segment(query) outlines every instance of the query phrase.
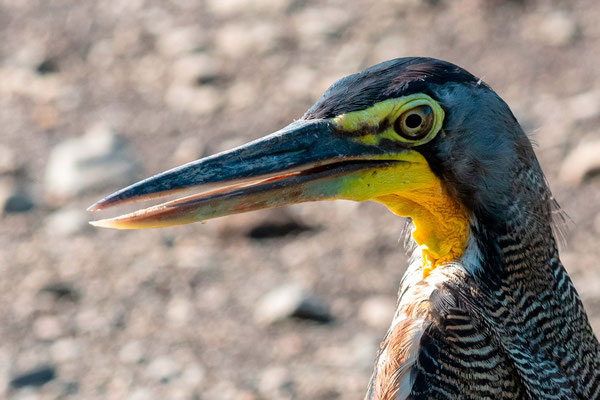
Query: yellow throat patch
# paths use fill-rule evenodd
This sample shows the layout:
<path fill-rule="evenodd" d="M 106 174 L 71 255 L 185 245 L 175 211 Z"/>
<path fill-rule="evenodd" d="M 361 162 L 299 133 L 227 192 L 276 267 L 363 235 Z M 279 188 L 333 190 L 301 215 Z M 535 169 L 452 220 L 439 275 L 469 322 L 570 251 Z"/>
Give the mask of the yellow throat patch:
<path fill-rule="evenodd" d="M 352 139 L 363 144 L 377 146 L 384 139 L 400 142 L 409 147 L 406 151 L 394 154 L 387 154 L 378 158 L 403 162 L 373 171 L 366 171 L 355 174 L 345 182 L 340 198 L 360 201 L 373 200 L 384 204 L 396 215 L 412 218 L 415 227 L 411 235 L 422 251 L 424 279 L 436 266 L 459 259 L 465 250 L 468 233 L 468 213 L 462 204 L 448 193 L 440 180 L 431 170 L 426 159 L 417 151 L 409 149 L 433 139 L 441 130 L 445 112 L 437 102 L 425 94 L 415 94 L 409 96 L 386 100 L 366 109 L 341 115 L 333 119 L 333 123 L 342 131 L 355 134 Z M 435 118 L 430 134 L 420 140 L 410 141 L 398 135 L 389 122 L 385 130 L 376 130 L 382 121 L 393 121 L 406 110 L 420 105 L 427 105 L 432 108 Z"/>

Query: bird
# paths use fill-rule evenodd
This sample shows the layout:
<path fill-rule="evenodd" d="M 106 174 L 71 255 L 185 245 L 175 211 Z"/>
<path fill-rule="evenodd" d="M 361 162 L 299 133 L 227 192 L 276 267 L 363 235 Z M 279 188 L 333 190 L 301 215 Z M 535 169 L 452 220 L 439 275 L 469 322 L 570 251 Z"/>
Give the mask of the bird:
<path fill-rule="evenodd" d="M 559 257 L 558 242 L 563 214 L 552 195 L 530 140 L 507 104 L 485 82 L 451 62 L 422 57 L 406 57 L 386 61 L 336 81 L 301 118 L 278 131 L 238 147 L 177 167 L 121 189 L 90 206 L 91 211 L 193 189 L 200 192 L 120 216 L 91 222 L 95 226 L 122 229 L 153 228 L 183 224 L 250 211 L 305 202 L 332 200 L 376 201 L 385 205 L 393 214 L 411 220 L 411 256 L 398 293 L 397 308 L 375 359 L 374 370 L 366 391 L 366 400 L 435 399 L 600 399 L 600 345 L 592 329 L 580 298 Z"/>

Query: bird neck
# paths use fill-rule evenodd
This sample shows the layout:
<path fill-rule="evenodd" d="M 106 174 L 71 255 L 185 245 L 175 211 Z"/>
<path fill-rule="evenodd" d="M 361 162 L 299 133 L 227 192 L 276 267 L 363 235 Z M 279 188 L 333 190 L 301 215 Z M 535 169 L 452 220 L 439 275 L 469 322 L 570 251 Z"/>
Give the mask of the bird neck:
<path fill-rule="evenodd" d="M 432 270 L 442 264 L 458 260 L 465 250 L 469 228 L 469 217 L 467 211 L 463 205 L 449 194 L 438 179 L 434 179 L 429 186 L 408 192 L 397 193 L 376 198 L 375 200 L 387 206 L 394 214 L 412 219 L 414 226 L 412 233 L 412 237 L 421 251 L 423 263 L 422 268 L 424 278 L 428 276 Z"/>

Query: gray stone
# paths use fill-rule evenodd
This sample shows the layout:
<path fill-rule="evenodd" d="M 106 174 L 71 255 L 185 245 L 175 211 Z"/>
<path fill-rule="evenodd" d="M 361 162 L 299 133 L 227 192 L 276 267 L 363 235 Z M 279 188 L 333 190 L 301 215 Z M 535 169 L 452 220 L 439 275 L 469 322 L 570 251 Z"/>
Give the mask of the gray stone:
<path fill-rule="evenodd" d="M 0 144 L 0 174 L 11 174 L 17 171 L 20 166 L 17 160 L 17 156 L 15 151 L 6 146 Z"/>
<path fill-rule="evenodd" d="M 573 118 L 575 121 L 588 120 L 600 116 L 600 90 L 590 91 L 579 94 L 569 98 L 567 102 L 569 110 L 569 116 Z"/>
<path fill-rule="evenodd" d="M 171 80 L 186 85 L 201 85 L 214 83 L 220 79 L 220 69 L 214 59 L 208 55 L 203 53 L 199 53 L 195 54 L 191 54 L 178 59 L 172 64 L 171 71 Z"/>
<path fill-rule="evenodd" d="M 557 11 L 549 14 L 540 21 L 539 30 L 541 38 L 549 44 L 557 46 L 567 45 L 573 41 L 577 34 L 578 26 L 573 17 L 565 13 Z"/>
<path fill-rule="evenodd" d="M 581 184 L 587 178 L 599 172 L 600 172 L 600 141 L 591 141 L 581 143 L 571 151 L 562 163 L 559 174 L 559 178 L 565 185 L 574 186 Z"/>
<path fill-rule="evenodd" d="M 220 91 L 213 87 L 206 85 L 195 87 L 174 82 L 168 89 L 165 95 L 165 100 L 169 106 L 175 110 L 188 112 L 201 115 L 207 115 L 216 111 L 223 104 L 223 97 Z"/>
<path fill-rule="evenodd" d="M 176 57 L 186 53 L 190 53 L 205 46 L 205 31 L 201 30 L 198 26 L 187 26 L 169 30 L 161 34 L 157 39 L 157 48 L 164 56 L 171 57 Z"/>
<path fill-rule="evenodd" d="M 171 358 L 167 356 L 161 356 L 151 361 L 147 368 L 146 372 L 148 376 L 158 382 L 164 383 L 180 375 L 181 371 L 181 366 Z"/>
<path fill-rule="evenodd" d="M 293 390 L 293 381 L 288 370 L 283 367 L 272 367 L 263 371 L 259 377 L 258 388 L 261 393 L 266 396 L 279 398 L 282 392 L 290 395 Z"/>
<path fill-rule="evenodd" d="M 255 318 L 259 323 L 270 324 L 289 318 L 295 318 L 312 320 L 320 322 L 329 322 L 332 318 L 326 306 L 312 297 L 310 293 L 305 290 L 298 284 L 288 284 L 276 288 L 267 293 L 258 303 L 254 314 Z"/>
<path fill-rule="evenodd" d="M 181 385 L 190 388 L 195 388 L 201 385 L 204 381 L 206 376 L 206 372 L 204 368 L 199 364 L 195 363 L 190 365 L 186 366 L 182 373 L 179 381 Z"/>
<path fill-rule="evenodd" d="M 56 378 L 56 370 L 54 366 L 42 366 L 37 368 L 17 374 L 10 382 L 10 386 L 14 388 L 32 387 L 36 387 L 41 386 L 51 381 Z"/>
<path fill-rule="evenodd" d="M 144 359 L 145 355 L 145 351 L 144 347 L 142 343 L 138 341 L 131 341 L 124 345 L 119 352 L 119 360 L 126 364 L 133 364 L 138 363 Z"/>
<path fill-rule="evenodd" d="M 140 168 L 133 151 L 127 140 L 113 130 L 103 125 L 97 125 L 88 131 L 84 136 L 66 140 L 55 147 L 50 154 L 45 175 L 45 188 L 50 200 L 61 200 L 92 191 L 128 184 L 135 180 L 139 177 Z"/>
<path fill-rule="evenodd" d="M 39 317 L 34 321 L 33 326 L 33 331 L 35 335 L 38 339 L 48 341 L 52 341 L 64 335 L 65 331 L 64 326 L 58 318 L 54 316 L 48 316 L 44 315 Z"/>
<path fill-rule="evenodd" d="M 18 183 L 11 179 L 7 178 L 0 181 L 0 205 L 2 213 L 20 213 L 29 211 L 33 209 L 35 204 L 29 193 L 29 190 L 25 188 L 25 186 Z"/>
<path fill-rule="evenodd" d="M 76 339 L 70 338 L 63 338 L 53 343 L 50 348 L 50 352 L 54 361 L 59 362 L 64 362 L 74 360 L 80 357 L 81 351 L 81 347 Z"/>
<path fill-rule="evenodd" d="M 45 224 L 45 228 L 48 234 L 63 236 L 71 236 L 83 233 L 87 231 L 92 231 L 91 227 L 88 223 L 88 215 L 82 210 L 71 208 L 64 209 L 60 209 L 46 217 Z"/>

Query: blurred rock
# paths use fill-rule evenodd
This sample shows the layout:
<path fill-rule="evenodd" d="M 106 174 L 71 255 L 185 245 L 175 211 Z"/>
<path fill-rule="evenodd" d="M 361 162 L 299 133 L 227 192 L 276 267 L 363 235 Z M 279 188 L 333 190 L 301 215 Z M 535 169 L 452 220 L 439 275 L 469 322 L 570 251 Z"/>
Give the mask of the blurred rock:
<path fill-rule="evenodd" d="M 587 178 L 599 172 L 600 172 L 600 141 L 593 141 L 589 142 L 583 142 L 571 151 L 562 163 L 559 174 L 559 179 L 564 183 L 570 186 L 575 186 L 580 184 Z"/>
<path fill-rule="evenodd" d="M 171 358 L 167 356 L 163 356 L 153 360 L 147 367 L 146 372 L 148 376 L 158 382 L 165 383 L 179 375 L 181 372 L 181 366 Z"/>
<path fill-rule="evenodd" d="M 197 137 L 187 137 L 182 140 L 176 148 L 172 158 L 175 164 L 179 165 L 193 161 L 203 156 L 205 147 L 201 140 Z"/>
<path fill-rule="evenodd" d="M 295 98 L 300 99 L 306 98 L 312 96 L 312 89 L 316 81 L 316 73 L 314 70 L 302 65 L 297 66 L 292 66 L 287 72 L 283 85 L 286 95 L 294 96 Z"/>
<path fill-rule="evenodd" d="M 188 298 L 180 297 L 175 297 L 169 301 L 166 314 L 170 322 L 175 326 L 184 326 L 188 324 L 190 320 L 193 315 L 193 305 Z"/>
<path fill-rule="evenodd" d="M 24 185 L 17 182 L 13 179 L 8 178 L 0 180 L 0 205 L 2 213 L 20 213 L 29 211 L 34 208 L 34 203 L 29 193 L 29 191 Z"/>
<path fill-rule="evenodd" d="M 55 147 L 50 154 L 46 170 L 45 181 L 45 186 L 47 193 L 52 200 L 61 200 L 92 191 L 129 184 L 139 176 L 140 167 L 133 150 L 126 139 L 111 129 L 103 125 L 97 125 L 88 131 L 84 136 L 66 140 Z"/>
<path fill-rule="evenodd" d="M 207 0 L 207 7 L 210 12 L 216 16 L 224 18 L 238 15 L 242 15 L 250 13 L 263 16 L 265 14 L 281 15 L 281 13 L 286 11 L 294 1 L 290 0 Z"/>
<path fill-rule="evenodd" d="M 365 371 L 369 371 L 373 368 L 373 364 L 379 347 L 379 338 L 371 337 L 373 336 L 358 333 L 348 345 L 348 351 L 352 356 L 354 365 L 358 368 Z"/>
<path fill-rule="evenodd" d="M 215 60 L 207 54 L 201 53 L 197 53 L 184 56 L 178 59 L 172 64 L 171 71 L 171 81 L 191 86 L 213 84 L 221 78 L 220 69 Z"/>
<path fill-rule="evenodd" d="M 171 29 L 162 34 L 158 37 L 156 42 L 158 50 L 164 55 L 168 57 L 175 57 L 201 49 L 206 46 L 206 33 L 197 26 L 192 26 L 180 27 L 175 29 Z"/>
<path fill-rule="evenodd" d="M 145 349 L 142 343 L 138 341 L 132 341 L 127 343 L 123 346 L 119 352 L 119 360 L 126 364 L 135 364 L 141 362 L 145 357 Z"/>
<path fill-rule="evenodd" d="M 565 46 L 571 44 L 577 36 L 579 29 L 578 25 L 573 16 L 561 11 L 555 11 L 545 14 L 532 14 L 530 18 L 524 19 L 525 23 L 525 36 L 544 42 L 548 45 L 553 46 Z"/>
<path fill-rule="evenodd" d="M 46 232 L 50 235 L 56 235 L 66 237 L 81 234 L 87 231 L 92 231 L 91 227 L 88 222 L 88 216 L 85 211 L 73 208 L 66 208 L 64 209 L 60 209 L 46 217 L 45 222 L 45 226 Z"/>
<path fill-rule="evenodd" d="M 53 282 L 43 286 L 39 291 L 39 295 L 47 295 L 52 296 L 53 301 L 64 301 L 77 302 L 79 299 L 79 294 L 72 284 L 65 282 Z"/>
<path fill-rule="evenodd" d="M 295 318 L 311 320 L 324 323 L 331 321 L 332 317 L 329 313 L 328 307 L 323 304 L 312 297 L 312 295 L 297 284 L 287 284 L 276 288 L 267 293 L 259 302 L 256 307 L 254 315 L 257 322 L 265 324 L 271 324 L 289 318 Z"/>
<path fill-rule="evenodd" d="M 32 328 L 35 335 L 38 339 L 46 341 L 51 341 L 56 339 L 64 335 L 65 331 L 64 327 L 61 322 L 57 317 L 53 316 L 45 315 L 37 317 L 33 324 Z"/>
<path fill-rule="evenodd" d="M 194 363 L 185 367 L 184 371 L 182 372 L 180 380 L 181 384 L 191 388 L 200 386 L 205 380 L 206 372 L 204 368 L 198 363 Z"/>
<path fill-rule="evenodd" d="M 80 346 L 77 340 L 70 338 L 65 338 L 57 341 L 52 344 L 50 348 L 50 352 L 54 361 L 59 362 L 64 362 L 74 360 L 80 357 Z"/>
<path fill-rule="evenodd" d="M 594 220 L 594 229 L 597 234 L 600 234 L 600 213 L 598 214 L 597 214 Z"/>
<path fill-rule="evenodd" d="M 214 87 L 208 86 L 192 87 L 178 83 L 173 83 L 168 89 L 166 95 L 165 100 L 169 106 L 178 111 L 185 111 L 201 115 L 208 115 L 220 108 L 223 102 L 223 97 L 221 92 Z"/>
<path fill-rule="evenodd" d="M 50 74 L 58 72 L 58 66 L 56 60 L 49 58 L 42 60 L 35 68 L 38 74 L 43 75 Z"/>
<path fill-rule="evenodd" d="M 394 315 L 396 307 L 396 302 L 392 297 L 374 296 L 365 300 L 361 305 L 359 311 L 359 315 L 360 319 L 372 327 L 378 329 L 386 329 L 390 324 Z"/>
<path fill-rule="evenodd" d="M 56 378 L 56 371 L 54 366 L 43 366 L 34 369 L 17 374 L 10 382 L 10 386 L 16 389 L 31 386 L 36 387 L 41 386 L 51 381 Z"/>
<path fill-rule="evenodd" d="M 17 156 L 15 151 L 7 146 L 0 144 L 0 175 L 13 174 L 20 169 L 20 164 L 17 160 Z"/>
<path fill-rule="evenodd" d="M 225 25 L 218 32 L 215 40 L 218 52 L 234 59 L 240 59 L 249 55 L 263 54 L 274 49 L 277 45 L 280 38 L 280 33 L 274 25 L 266 22 L 256 22 L 252 24 L 242 24 L 238 22 Z"/>
<path fill-rule="evenodd" d="M 258 386 L 259 392 L 268 398 L 291 398 L 295 397 L 293 393 L 293 381 L 288 370 L 283 367 L 271 367 L 263 371 L 259 377 Z"/>
<path fill-rule="evenodd" d="M 59 78 L 60 74 L 40 75 L 31 70 L 25 68 L 9 67 L 5 68 L 0 68 L 0 94 L 8 96 L 15 95 L 25 97 L 32 100 L 37 103 L 46 103 L 55 99 L 59 96 L 64 85 Z"/>
<path fill-rule="evenodd" d="M 600 116 L 600 91 L 590 91 L 579 94 L 568 99 L 567 102 L 570 111 L 569 115 L 576 121 L 591 119 Z"/>
<path fill-rule="evenodd" d="M 312 230 L 312 228 L 295 219 L 291 214 L 284 209 L 279 208 L 264 214 L 265 218 L 253 226 L 247 231 L 246 235 L 248 238 L 257 240 L 278 238 L 290 235 L 296 235 L 303 232 Z"/>
<path fill-rule="evenodd" d="M 333 38 L 341 36 L 343 32 L 350 23 L 350 18 L 349 13 L 337 7 L 325 6 L 323 7 L 310 7 L 294 15 L 294 20 L 299 38 L 307 49 L 312 49 L 321 46 L 326 46 L 327 40 Z"/>

